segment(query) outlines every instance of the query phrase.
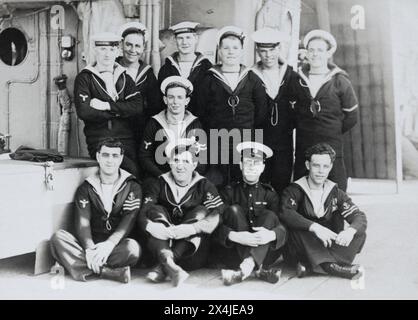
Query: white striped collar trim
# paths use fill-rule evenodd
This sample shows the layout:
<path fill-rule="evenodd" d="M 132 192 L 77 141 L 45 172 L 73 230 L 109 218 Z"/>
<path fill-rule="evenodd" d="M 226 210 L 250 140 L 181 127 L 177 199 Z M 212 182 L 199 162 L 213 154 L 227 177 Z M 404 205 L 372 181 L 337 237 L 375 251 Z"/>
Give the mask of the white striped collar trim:
<path fill-rule="evenodd" d="M 227 79 L 219 69 L 221 68 L 219 66 L 215 66 L 209 69 L 209 71 L 213 73 L 215 77 L 221 81 L 230 88 L 230 89 L 233 93 L 235 90 L 232 89 L 228 80 Z M 251 69 L 247 67 L 241 66 L 239 73 L 239 77 L 238 79 L 236 88 L 238 88 L 239 85 L 242 80 L 244 79 Z"/>
<path fill-rule="evenodd" d="M 177 192 L 175 192 L 178 187 L 170 170 L 169 172 L 165 173 L 160 176 L 167 183 L 176 202 L 178 204 L 181 202 L 182 198 L 181 199 L 177 197 Z M 183 198 L 187 195 L 190 189 L 199 181 L 205 178 L 195 171 L 193 174 L 193 175 L 192 179 L 188 187 L 188 191 L 185 194 Z"/>
<path fill-rule="evenodd" d="M 307 85 L 309 90 L 312 97 L 312 98 L 316 98 L 316 97 L 320 91 L 324 84 L 331 80 L 332 78 L 335 74 L 343 72 L 339 67 L 336 67 L 331 70 L 322 81 L 321 85 L 318 90 L 315 96 L 313 93 L 313 89 L 309 79 L 304 73 L 301 66 L 300 68 L 299 66 L 298 73 L 305 82 Z"/>
<path fill-rule="evenodd" d="M 151 118 L 153 118 L 161 125 L 164 130 L 169 141 L 175 141 L 174 132 L 170 129 L 166 119 L 165 112 L 167 111 L 166 109 L 155 115 Z M 185 137 L 186 135 L 186 130 L 190 123 L 194 121 L 197 118 L 192 113 L 187 110 L 185 110 L 185 116 L 183 122 L 182 130 L 180 133 L 181 137 Z"/>
<path fill-rule="evenodd" d="M 269 90 L 268 85 L 262 72 L 262 69 L 259 64 L 255 64 L 251 69 L 253 73 L 257 75 L 263 83 L 266 89 L 266 93 L 270 96 L 270 98 L 274 100 L 276 98 L 280 91 L 280 87 L 282 86 L 283 79 L 286 73 L 288 64 L 284 63 L 283 65 L 280 65 L 279 72 L 279 89 L 277 95 L 273 98 L 269 93 L 275 90 Z"/>

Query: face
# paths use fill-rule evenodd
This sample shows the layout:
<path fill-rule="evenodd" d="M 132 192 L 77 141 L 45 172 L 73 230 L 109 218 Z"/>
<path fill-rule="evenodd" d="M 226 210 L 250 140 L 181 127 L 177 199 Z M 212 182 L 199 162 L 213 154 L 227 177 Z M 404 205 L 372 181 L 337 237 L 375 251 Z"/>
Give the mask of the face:
<path fill-rule="evenodd" d="M 194 53 L 196 48 L 197 40 L 197 35 L 194 33 L 182 33 L 177 35 L 176 35 L 175 39 L 178 50 L 181 54 L 187 54 Z"/>
<path fill-rule="evenodd" d="M 176 155 L 171 159 L 170 164 L 171 171 L 175 180 L 179 184 L 188 183 L 192 180 L 192 175 L 197 166 L 198 163 L 193 161 L 192 153 L 185 151 Z"/>
<path fill-rule="evenodd" d="M 309 177 L 315 184 L 319 185 L 323 184 L 328 177 L 332 167 L 331 157 L 327 154 L 313 154 L 310 161 L 306 161 L 305 164 L 309 172 Z"/>
<path fill-rule="evenodd" d="M 168 88 L 166 96 L 162 97 L 167 107 L 168 112 L 175 115 L 184 113 L 187 105 L 190 101 L 190 97 L 186 97 L 186 91 L 183 87 L 178 87 Z"/>
<path fill-rule="evenodd" d="M 113 147 L 102 146 L 100 152 L 96 152 L 96 158 L 99 164 L 100 169 L 103 174 L 108 175 L 112 175 L 118 172 L 118 170 L 123 159 L 123 155 L 121 153 L 121 149 L 118 147 L 113 148 Z"/>
<path fill-rule="evenodd" d="M 238 38 L 234 37 L 225 37 L 221 42 L 219 49 L 219 56 L 221 60 L 222 64 L 229 66 L 236 66 L 240 64 L 242 56 L 243 56 L 243 47 L 240 40 Z"/>
<path fill-rule="evenodd" d="M 330 59 L 332 55 L 328 52 L 328 46 L 326 41 L 321 39 L 313 39 L 315 40 L 311 40 L 308 44 L 307 53 L 307 57 L 308 61 L 312 68 L 313 67 L 323 67 L 327 65 L 328 59 Z"/>
<path fill-rule="evenodd" d="M 265 165 L 261 159 L 247 158 L 243 157 L 245 158 L 241 161 L 240 166 L 244 180 L 248 183 L 254 183 L 258 182 L 260 177 L 264 170 L 265 166 Z"/>
<path fill-rule="evenodd" d="M 113 66 L 114 63 L 119 53 L 118 47 L 114 46 L 97 46 L 99 47 L 95 47 L 95 55 L 97 63 L 103 66 Z"/>
<path fill-rule="evenodd" d="M 125 60 L 130 62 L 132 63 L 137 62 L 140 57 L 143 53 L 144 49 L 144 38 L 142 34 L 134 33 L 132 33 L 127 35 L 124 39 L 122 43 L 123 56 Z"/>
<path fill-rule="evenodd" d="M 264 67 L 271 68 L 277 66 L 279 62 L 278 62 L 280 54 L 280 45 L 278 45 L 273 48 L 269 48 L 261 47 L 257 48 L 257 51 L 260 57 L 262 63 Z"/>

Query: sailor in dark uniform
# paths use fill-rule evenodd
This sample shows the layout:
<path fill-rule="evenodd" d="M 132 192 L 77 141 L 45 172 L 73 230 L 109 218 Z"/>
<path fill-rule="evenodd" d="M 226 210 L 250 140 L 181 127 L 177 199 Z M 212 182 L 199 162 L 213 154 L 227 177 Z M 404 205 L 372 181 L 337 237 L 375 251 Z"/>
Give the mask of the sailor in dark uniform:
<path fill-rule="evenodd" d="M 297 264 L 297 275 L 302 278 L 307 272 L 312 271 L 351 279 L 355 277 L 360 277 L 363 273 L 363 266 L 356 264 L 352 264 L 355 257 L 361 250 L 365 242 L 366 236 L 367 220 L 366 216 L 352 201 L 349 196 L 333 182 L 327 179 L 336 157 L 336 153 L 331 146 L 325 143 L 320 143 L 309 148 L 305 155 L 305 164 L 309 173 L 287 187 L 282 194 L 281 200 L 280 217 L 288 229 L 287 258 Z"/>
<path fill-rule="evenodd" d="M 279 280 L 280 270 L 271 266 L 281 254 L 280 248 L 284 245 L 286 237 L 286 231 L 278 219 L 279 209 L 279 197 L 271 186 L 260 182 L 259 179 L 265 167 L 264 160 L 272 156 L 272 150 L 263 144 L 246 141 L 237 146 L 238 151 L 242 154 L 242 160 L 240 165 L 242 172 L 243 180 L 226 187 L 222 193 L 226 207 L 222 216 L 222 222 L 215 233 L 215 239 L 223 246 L 217 253 L 219 259 L 232 269 L 222 269 L 222 278 L 225 285 L 229 285 L 240 282 L 249 276 L 253 270 L 257 268 L 256 274 L 258 278 L 271 283 L 275 283 Z"/>
<path fill-rule="evenodd" d="M 125 69 L 114 61 L 117 56 L 120 37 L 111 33 L 102 33 L 92 37 L 95 45 L 94 49 L 96 62 L 85 67 L 76 77 L 74 87 L 74 95 L 76 110 L 78 117 L 83 120 L 85 125 L 84 129 L 89 155 L 94 159 L 96 155 L 97 144 L 102 140 L 110 137 L 120 139 L 124 146 L 125 152 L 121 168 L 137 176 L 137 144 L 135 138 L 135 133 L 132 127 L 132 121 L 143 113 L 143 104 L 141 95 L 137 89 L 134 82 L 126 73 Z"/>
<path fill-rule="evenodd" d="M 166 58 L 165 63 L 160 69 L 158 75 L 158 81 L 160 86 L 164 79 L 170 76 L 181 76 L 191 81 L 196 91 L 197 90 L 205 73 L 212 65 L 210 61 L 201 53 L 196 51 L 196 47 L 198 42 L 198 38 L 196 28 L 199 23 L 184 21 L 168 28 L 174 33 L 177 49 L 178 50 Z M 194 106 L 194 98 L 192 98 L 190 105 Z"/>
<path fill-rule="evenodd" d="M 137 88 L 143 98 L 143 114 L 135 119 L 132 123 L 133 129 L 136 133 L 136 140 L 138 147 L 142 142 L 144 129 L 147 122 L 150 118 L 158 113 L 162 110 L 161 100 L 161 96 L 158 83 L 152 67 L 141 60 L 147 40 L 147 31 L 145 26 L 139 22 L 128 22 L 120 27 L 119 33 L 122 39 L 121 45 L 122 49 L 122 56 L 116 60 L 120 65 L 126 68 L 126 72 L 135 82 Z"/>
<path fill-rule="evenodd" d="M 169 144 L 166 148 L 166 154 L 169 155 L 171 171 L 156 178 L 149 179 L 144 188 L 144 205 L 138 220 L 140 228 L 147 236 L 147 245 L 158 261 L 157 266 L 148 273 L 147 278 L 154 282 L 164 282 L 167 274 L 171 279 L 173 285 L 178 286 L 187 279 L 188 273 L 183 269 L 192 270 L 205 266 L 209 250 L 209 236 L 218 225 L 223 208 L 223 202 L 214 185 L 208 180 L 195 171 L 198 163 L 198 151 L 194 139 L 182 139 L 175 144 Z"/>
<path fill-rule="evenodd" d="M 263 28 L 253 33 L 252 37 L 256 44 L 256 50 L 261 60 L 253 66 L 252 70 L 263 82 L 265 89 L 268 102 L 268 112 L 264 126 L 264 138 L 263 142 L 273 150 L 273 156 L 266 163 L 266 169 L 263 174 L 262 181 L 268 181 L 275 189 L 280 194 L 284 188 L 289 185 L 291 179 L 293 164 L 293 140 L 294 118 L 294 108 L 297 98 L 293 93 L 292 89 L 298 82 L 299 77 L 295 71 L 286 62 L 282 57 L 281 48 L 281 43 L 289 41 L 290 37 L 286 33 L 270 28 Z"/>
<path fill-rule="evenodd" d="M 347 187 L 347 175 L 344 162 L 343 135 L 357 123 L 359 114 L 358 101 L 352 85 L 345 71 L 329 61 L 337 47 L 336 39 L 328 32 L 321 30 L 313 30 L 306 35 L 303 42 L 307 52 L 307 58 L 308 64 L 303 64 L 298 71 L 301 78 L 295 90 L 298 97 L 298 101 L 295 108 L 296 130 L 296 143 L 294 173 L 294 181 L 307 174 L 304 155 L 306 149 L 318 143 L 325 142 L 331 145 L 336 152 L 336 157 L 329 179 L 337 183 L 339 188 L 346 191 Z"/>
<path fill-rule="evenodd" d="M 239 28 L 234 26 L 226 26 L 219 31 L 218 36 L 219 55 L 221 63 L 212 67 L 205 76 L 199 90 L 196 92 L 197 102 L 191 111 L 199 118 L 210 140 L 210 146 L 214 148 L 208 152 L 211 156 L 209 170 L 206 175 L 216 186 L 223 186 L 241 178 L 241 173 L 239 168 L 240 156 L 236 151 L 236 145 L 244 140 L 262 140 L 262 130 L 258 130 L 261 136 L 256 136 L 255 129 L 261 129 L 265 120 L 267 107 L 267 100 L 264 87 L 259 77 L 241 63 L 244 52 L 243 48 L 245 36 L 244 32 Z M 233 139 L 222 139 L 229 134 Z M 219 137 L 211 134 L 219 131 Z"/>

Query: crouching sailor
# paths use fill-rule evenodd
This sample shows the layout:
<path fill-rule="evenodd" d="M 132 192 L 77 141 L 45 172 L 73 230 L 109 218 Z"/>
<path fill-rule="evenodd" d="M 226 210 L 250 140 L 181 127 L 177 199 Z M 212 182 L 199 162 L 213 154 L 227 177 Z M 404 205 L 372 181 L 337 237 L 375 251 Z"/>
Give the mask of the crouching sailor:
<path fill-rule="evenodd" d="M 223 208 L 223 203 L 214 185 L 205 178 L 195 171 L 198 164 L 197 156 L 198 152 L 194 139 L 181 139 L 176 145 L 172 144 L 167 145 L 166 152 L 169 157 L 171 171 L 156 178 L 148 179 L 148 184 L 144 190 L 144 205 L 141 211 L 139 220 L 140 228 L 148 234 L 147 245 L 159 262 L 156 267 L 148 273 L 147 278 L 154 282 L 163 282 L 168 274 L 174 286 L 178 286 L 187 279 L 188 274 L 184 269 L 192 270 L 200 268 L 205 265 L 209 250 L 208 235 L 212 233 L 219 223 L 219 216 Z"/>
<path fill-rule="evenodd" d="M 222 277 L 224 285 L 230 285 L 241 281 L 249 276 L 257 266 L 256 276 L 260 279 L 274 284 L 279 281 L 280 270 L 271 266 L 280 255 L 280 248 L 285 244 L 286 232 L 278 217 L 279 211 L 279 197 L 270 185 L 258 182 L 265 167 L 265 159 L 272 156 L 272 149 L 260 143 L 247 141 L 237 145 L 237 150 L 243 156 L 240 164 L 243 180 L 225 187 L 222 193 L 227 206 L 222 217 L 222 223 L 216 231 L 216 238 L 223 248 L 218 253 L 223 262 L 235 269 L 228 269 L 222 270 Z"/>
<path fill-rule="evenodd" d="M 96 155 L 99 166 L 99 172 L 91 176 L 78 188 L 75 198 L 75 235 L 63 230 L 57 231 L 52 237 L 50 242 L 52 254 L 56 261 L 64 266 L 65 268 L 75 280 L 86 281 L 89 276 L 98 275 L 103 278 L 114 280 L 126 283 L 130 281 L 130 266 L 136 265 L 142 250 L 136 241 L 127 237 L 132 229 L 141 205 L 142 191 L 134 176 L 119 168 L 123 159 L 124 149 L 122 143 L 118 140 L 109 138 L 99 143 Z"/>
<path fill-rule="evenodd" d="M 292 184 L 284 190 L 281 199 L 280 217 L 288 228 L 288 238 L 287 251 L 290 257 L 297 265 L 297 272 L 299 277 L 303 276 L 309 271 L 319 272 L 350 279 L 360 277 L 364 269 L 359 265 L 352 264 L 356 254 L 360 252 L 365 242 L 367 222 L 366 216 L 335 183 L 327 179 L 336 156 L 336 152 L 327 144 L 321 143 L 308 148 L 305 153 L 305 163 L 309 173 Z M 345 221 L 350 225 L 344 229 Z"/>

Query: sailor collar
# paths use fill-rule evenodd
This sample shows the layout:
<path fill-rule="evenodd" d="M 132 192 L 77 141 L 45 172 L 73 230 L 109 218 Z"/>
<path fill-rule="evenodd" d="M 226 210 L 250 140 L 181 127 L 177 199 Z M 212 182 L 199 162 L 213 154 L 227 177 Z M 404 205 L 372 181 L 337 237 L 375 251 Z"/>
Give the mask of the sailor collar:
<path fill-rule="evenodd" d="M 178 59 L 179 55 L 179 52 L 176 52 L 166 58 L 171 62 L 171 63 L 177 70 L 179 73 L 180 74 L 181 74 L 181 70 Z M 199 52 L 195 52 L 196 57 L 194 61 L 193 62 L 192 67 L 190 73 L 194 70 L 193 69 L 200 65 L 200 64 L 206 57 L 202 54 Z"/>
<path fill-rule="evenodd" d="M 100 73 L 95 67 L 96 64 L 92 65 L 92 64 L 86 66 L 83 70 L 87 70 L 93 74 L 93 78 L 96 82 L 108 96 L 112 98 L 112 94 L 109 93 L 105 86 L 101 85 L 103 84 L 96 79 L 98 78 L 104 83 L 106 82 L 105 81 L 103 77 Z M 115 86 L 120 76 L 125 74 L 126 71 L 127 70 L 118 63 L 116 61 L 113 68 L 113 79 Z M 121 88 L 117 93 L 118 97 L 124 89 L 126 84 L 126 79 L 124 76 L 123 80 L 123 84 Z"/>
<path fill-rule="evenodd" d="M 169 125 L 167 121 L 166 114 L 167 110 L 166 109 L 155 115 L 151 118 L 153 118 L 161 125 L 165 132 L 167 137 L 168 137 L 169 141 L 173 141 L 175 140 L 174 133 L 169 127 Z M 181 136 L 184 136 L 186 134 L 186 130 L 190 123 L 194 121 L 197 118 L 192 113 L 187 110 L 185 110 L 184 121 L 183 119 L 182 129 L 180 133 Z"/>
<path fill-rule="evenodd" d="M 313 205 L 314 202 L 312 196 L 310 189 L 311 190 L 308 184 L 308 176 L 305 176 L 294 182 L 301 187 L 309 199 L 312 205 Z M 324 184 L 324 192 L 321 205 L 324 207 L 325 202 L 329 195 L 336 185 L 337 184 L 327 179 Z"/>
<path fill-rule="evenodd" d="M 176 189 L 179 188 L 178 184 L 176 183 L 172 174 L 171 171 L 166 173 L 165 173 L 160 176 L 167 184 L 173 196 L 176 203 L 178 204 L 181 202 L 182 198 L 178 198 L 177 195 Z M 188 191 L 186 193 L 183 197 L 184 198 L 188 193 L 191 188 L 198 182 L 203 179 L 205 178 L 195 171 L 193 174 L 192 179 L 190 183 L 187 187 L 188 187 Z"/>
<path fill-rule="evenodd" d="M 254 73 L 255 74 L 259 77 L 266 89 L 266 92 L 270 97 L 273 101 L 276 98 L 280 91 L 280 87 L 284 84 L 284 80 L 283 80 L 287 70 L 288 65 L 287 63 L 283 63 L 279 61 L 279 77 L 278 81 L 279 89 L 276 96 L 274 98 L 270 93 L 270 92 L 274 92 L 275 90 L 268 88 L 269 84 L 268 80 L 267 82 L 263 73 L 263 67 L 261 62 L 256 63 L 251 69 Z"/>

